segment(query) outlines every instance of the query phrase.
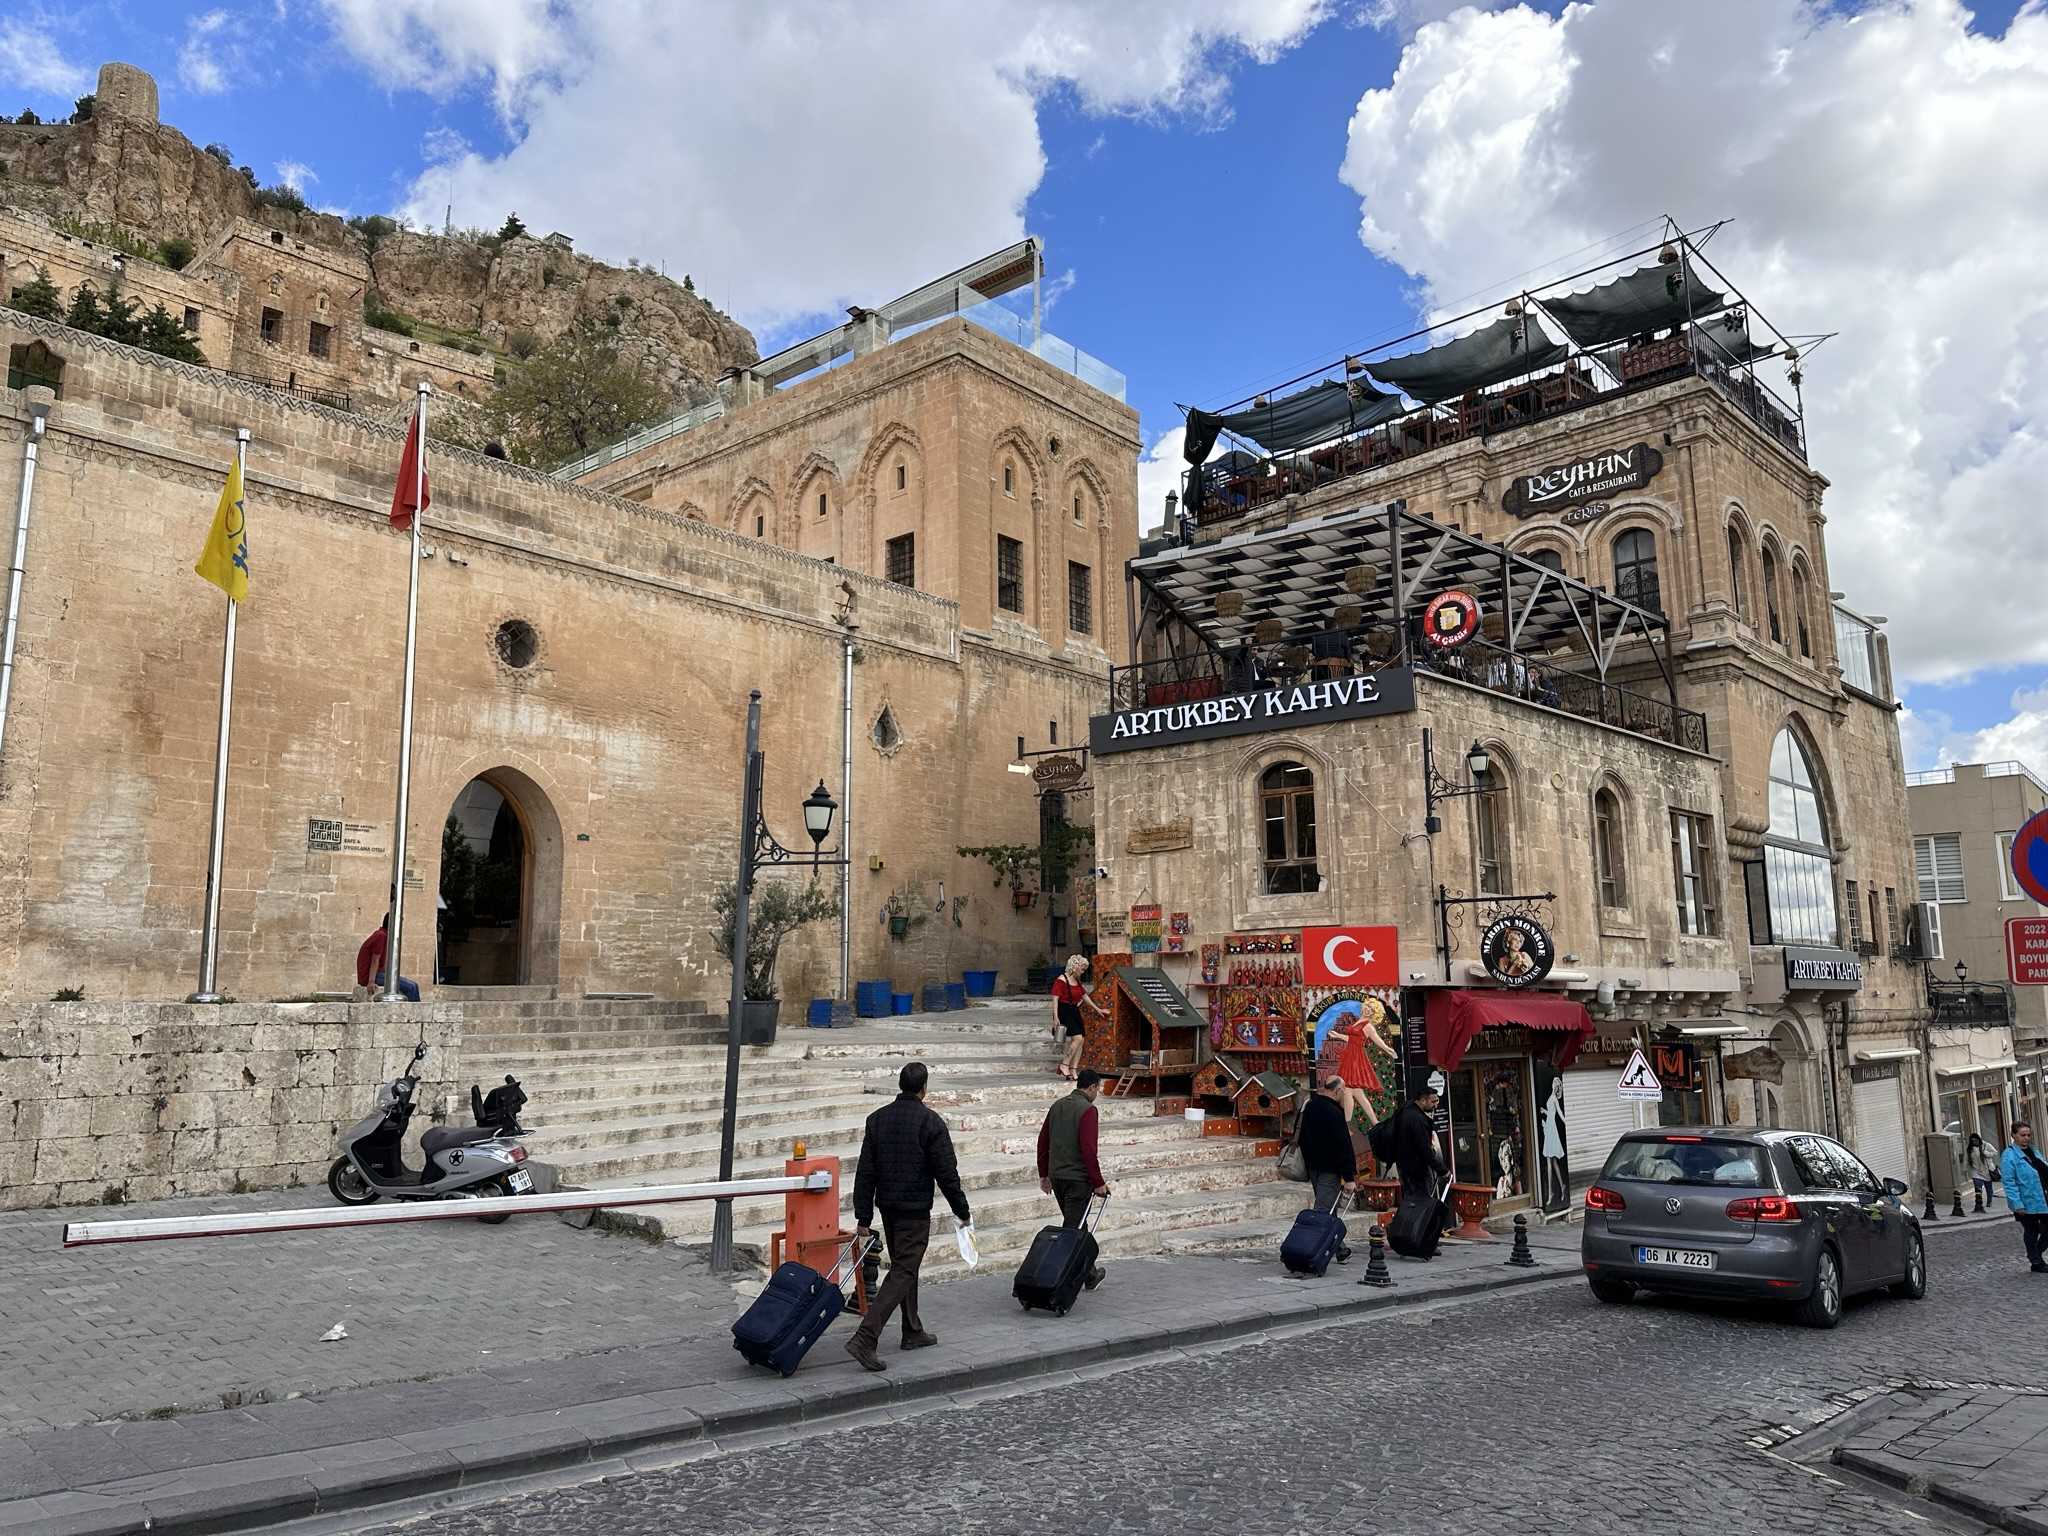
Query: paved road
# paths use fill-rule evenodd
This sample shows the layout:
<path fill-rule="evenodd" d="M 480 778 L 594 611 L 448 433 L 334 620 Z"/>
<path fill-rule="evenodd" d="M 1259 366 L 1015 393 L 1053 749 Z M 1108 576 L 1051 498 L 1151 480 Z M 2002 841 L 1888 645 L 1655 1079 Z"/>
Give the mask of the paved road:
<path fill-rule="evenodd" d="M 457 1536 L 637 1536 L 698 1528 L 748 1536 L 843 1522 L 853 1509 L 877 1529 L 951 1535 L 1076 1530 L 1113 1535 L 1186 1531 L 1477 1533 L 1564 1529 L 1587 1533 L 1852 1531 L 1864 1536 L 1931 1529 L 1886 1498 L 1819 1478 L 1744 1443 L 1762 1425 L 1797 1422 L 1832 1394 L 1903 1378 L 2048 1382 L 2048 1279 L 2025 1271 L 2012 1230 L 2003 1223 L 1936 1238 L 1930 1245 L 1934 1290 L 1925 1302 L 1861 1301 L 1834 1333 L 1809 1332 L 1767 1313 L 1670 1301 L 1604 1308 L 1577 1285 L 1486 1299 L 1133 1370 L 1039 1393 L 1007 1397 L 599 1483 L 532 1494 L 379 1530 Z M 935 1301 L 926 1318 L 944 1333 L 943 1306 Z"/>

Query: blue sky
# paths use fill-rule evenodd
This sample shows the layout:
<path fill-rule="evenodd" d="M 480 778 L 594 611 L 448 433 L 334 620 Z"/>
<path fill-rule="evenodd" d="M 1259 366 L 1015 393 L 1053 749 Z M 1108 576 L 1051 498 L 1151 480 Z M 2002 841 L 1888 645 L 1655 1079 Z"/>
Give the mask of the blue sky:
<path fill-rule="evenodd" d="M 1791 329 L 1845 331 L 1808 369 L 1816 461 L 1829 473 L 1834 585 L 1892 621 L 1896 669 L 1911 676 L 1907 745 L 1917 761 L 2011 751 L 2048 758 L 2048 643 L 2030 633 L 2048 563 L 1991 569 L 1985 548 L 1932 556 L 1970 526 L 2031 527 L 2048 422 L 2033 369 L 1986 426 L 1957 413 L 1953 379 L 1881 422 L 1859 401 L 1893 370 L 1872 339 L 1893 324 L 1866 296 L 1887 286 L 1920 289 L 1931 314 L 1973 306 L 1986 276 L 1953 249 L 1907 250 L 1925 225 L 1965 226 L 1944 194 L 1987 213 L 1971 243 L 2048 241 L 2048 208 L 2019 228 L 1957 182 L 1983 172 L 1959 123 L 1971 104 L 2048 85 L 2039 0 L 1979 4 L 1967 25 L 1946 0 L 1801 5 L 1799 0 L 1721 0 L 1690 6 L 1607 0 L 1560 20 L 1560 7 L 1456 11 L 1448 0 L 1274 0 L 1249 24 L 1229 0 L 1032 0 L 997 34 L 908 0 L 849 9 L 833 0 L 743 14 L 707 0 L 677 29 L 668 15 L 589 0 L 18 1 L 0 21 L 0 111 L 60 112 L 100 60 L 120 57 L 157 76 L 165 118 L 198 143 L 223 142 L 266 183 L 297 177 L 312 203 L 353 213 L 390 211 L 495 226 L 509 207 L 615 261 L 629 254 L 695 274 L 772 348 L 853 300 L 873 302 L 1030 230 L 1043 236 L 1061 291 L 1048 326 L 1126 373 L 1148 446 L 1180 422 L 1175 401 L 1216 404 L 1411 327 L 1421 307 L 1475 291 L 1658 213 L 1737 220 L 1719 254 L 1771 316 Z M 1917 165 L 1935 190 L 1893 193 L 1883 142 L 1805 105 L 1834 95 L 1866 108 L 1881 96 L 1917 140 L 1955 141 L 1955 166 Z M 1666 101 L 1691 90 L 1706 100 L 1694 125 L 1632 162 Z M 1791 81 L 1783 153 L 1749 143 L 1767 109 L 1766 72 Z M 2016 362 L 1993 336 L 1963 387 L 1990 395 Z M 1882 185 L 1872 233 L 1854 230 L 1872 195 L 1829 213 L 1825 185 Z M 1949 615 L 2011 585 L 2010 608 L 1961 636 Z M 640 179 L 618 183 L 617 144 L 654 125 Z M 1953 325 L 1928 323 L 1914 368 L 1956 354 Z M 880 29 L 879 88 L 863 97 L 857 53 Z M 1905 478 L 1885 439 L 1915 441 Z M 1633 121 L 1622 113 L 1634 73 L 1646 76 Z M 823 230 L 802 221 L 806 198 L 824 211 Z M 848 180 L 870 183 L 874 196 L 846 201 Z"/>

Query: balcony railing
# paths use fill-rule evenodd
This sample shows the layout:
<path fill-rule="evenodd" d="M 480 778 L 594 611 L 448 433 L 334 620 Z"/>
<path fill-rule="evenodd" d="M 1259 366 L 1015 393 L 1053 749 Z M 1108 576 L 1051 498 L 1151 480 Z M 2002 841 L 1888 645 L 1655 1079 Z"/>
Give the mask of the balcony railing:
<path fill-rule="evenodd" d="M 1994 983 L 1930 981 L 1928 987 L 1933 1025 L 1937 1027 L 1962 1026 L 1994 1027 L 2012 1023 L 2013 1013 L 2010 995 L 2003 985 Z"/>
<path fill-rule="evenodd" d="M 344 411 L 351 410 L 351 397 L 348 392 L 322 389 L 289 381 L 280 381 L 264 376 L 226 370 L 231 377 L 298 399 Z"/>
<path fill-rule="evenodd" d="M 1416 671 L 1463 681 L 1497 694 L 1703 753 L 1709 749 L 1705 715 L 1618 685 L 1512 653 L 1476 639 L 1444 657 L 1417 658 Z M 1209 653 L 1155 660 L 1111 669 L 1110 706 L 1111 711 L 1159 707 L 1335 676 L 1398 662 L 1398 656 L 1374 656 L 1369 640 L 1360 640 L 1347 655 L 1336 655 L 1337 645 L 1323 645 L 1324 656 L 1303 645 L 1258 648 L 1231 662 Z"/>

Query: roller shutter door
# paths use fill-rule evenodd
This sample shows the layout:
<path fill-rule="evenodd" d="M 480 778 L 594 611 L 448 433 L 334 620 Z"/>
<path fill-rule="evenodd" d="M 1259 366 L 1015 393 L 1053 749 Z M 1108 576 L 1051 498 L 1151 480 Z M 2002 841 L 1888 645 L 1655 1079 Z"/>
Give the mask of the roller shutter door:
<path fill-rule="evenodd" d="M 1569 1071 L 1563 1075 L 1567 1134 L 1567 1164 L 1571 1173 L 1588 1179 L 1602 1167 L 1618 1138 L 1636 1128 L 1635 1104 L 1618 1098 L 1619 1069 Z"/>
<path fill-rule="evenodd" d="M 1853 1083 L 1853 1105 L 1855 1120 L 1854 1149 L 1880 1178 L 1895 1178 L 1911 1184 L 1905 1140 L 1905 1128 L 1899 1077 L 1890 1077 Z"/>

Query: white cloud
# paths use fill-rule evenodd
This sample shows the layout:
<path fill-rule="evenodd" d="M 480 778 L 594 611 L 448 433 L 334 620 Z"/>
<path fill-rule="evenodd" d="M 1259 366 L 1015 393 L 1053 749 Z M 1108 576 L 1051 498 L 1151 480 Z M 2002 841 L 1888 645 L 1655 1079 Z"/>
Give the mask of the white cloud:
<path fill-rule="evenodd" d="M 274 168 L 279 184 L 290 188 L 303 196 L 311 185 L 318 182 L 319 175 L 305 164 L 292 160 L 276 162 Z"/>
<path fill-rule="evenodd" d="M 2014 125 L 2048 120 L 2048 9 L 2028 0 L 2001 39 L 1971 34 L 1960 0 L 1879 0 L 1854 11 L 1795 0 L 1721 0 L 1712 6 L 1599 2 L 1548 17 L 1529 9 L 1459 12 L 1416 33 L 1388 87 L 1365 91 L 1352 120 L 1342 179 L 1362 197 L 1361 240 L 1421 279 L 1432 308 L 1498 284 L 1521 263 L 1502 251 L 1562 255 L 1664 210 L 1693 220 L 1733 216 L 1709 253 L 1775 321 L 1794 331 L 1842 331 L 1805 368 L 1812 459 L 1834 482 L 1828 496 L 1831 578 L 1860 608 L 1891 613 L 1894 665 L 1902 678 L 1938 679 L 2048 656 L 2039 594 L 2048 587 L 2048 549 L 2038 535 L 2040 486 L 2048 483 L 2048 295 L 2035 270 L 2048 243 L 2048 148 Z"/>
<path fill-rule="evenodd" d="M 1511 0 L 1365 0 L 1352 15 L 1355 22 L 1411 36 L 1424 25 L 1446 18 L 1463 9 L 1492 10 L 1508 4 Z"/>
<path fill-rule="evenodd" d="M 1138 524 L 1142 534 L 1149 535 L 1160 530 L 1165 524 L 1164 498 L 1169 491 L 1182 495 L 1182 478 L 1188 466 L 1183 455 L 1185 426 L 1177 426 L 1163 433 L 1138 461 Z M 1207 456 L 1211 462 L 1227 451 L 1229 444 L 1220 438 Z"/>
<path fill-rule="evenodd" d="M 89 90 L 93 76 L 84 68 L 65 58 L 50 34 L 50 24 L 38 12 L 36 16 L 11 18 L 0 22 L 0 81 L 37 93 L 59 96 L 71 96 Z"/>
<path fill-rule="evenodd" d="M 232 19 L 225 9 L 215 8 L 188 19 L 185 38 L 180 48 L 177 62 L 179 79 L 188 88 L 200 94 L 222 94 L 229 88 L 231 77 L 238 72 L 240 49 Z"/>
<path fill-rule="evenodd" d="M 2048 680 L 2036 687 L 2015 689 L 2008 702 L 2011 713 L 2006 719 L 1976 730 L 1957 730 L 1950 714 L 1938 711 L 1921 712 L 1908 707 L 1900 716 L 1903 747 L 1908 770 L 1941 766 L 1956 762 L 1981 763 L 2020 760 L 2039 775 L 2048 775 Z"/>
<path fill-rule="evenodd" d="M 1031 0 L 1014 7 L 828 3 L 792 9 L 727 1 L 688 7 L 632 0 L 325 0 L 338 37 L 376 78 L 446 96 L 482 82 L 515 142 L 501 155 L 464 151 L 438 157 L 411 189 L 409 213 L 436 226 L 451 202 L 457 223 L 494 226 L 514 207 L 534 226 L 567 230 L 596 255 L 661 257 L 763 329 L 859 302 L 874 303 L 1022 236 L 1022 208 L 1045 170 L 1036 116 L 1041 96 L 1065 91 L 1093 114 L 1182 114 L 1205 124 L 1224 116 L 1232 66 L 1279 55 L 1322 19 L 1330 0 Z"/>

